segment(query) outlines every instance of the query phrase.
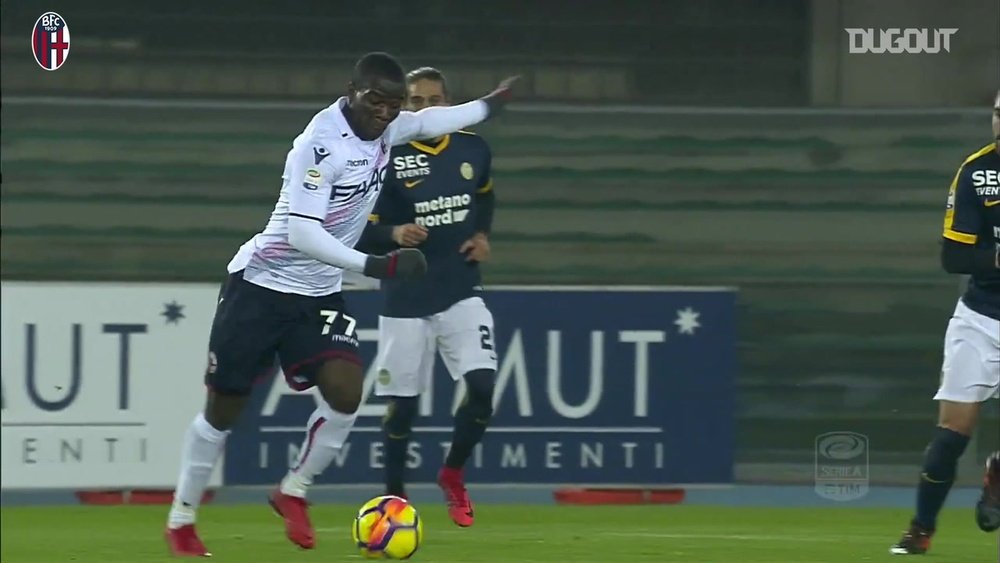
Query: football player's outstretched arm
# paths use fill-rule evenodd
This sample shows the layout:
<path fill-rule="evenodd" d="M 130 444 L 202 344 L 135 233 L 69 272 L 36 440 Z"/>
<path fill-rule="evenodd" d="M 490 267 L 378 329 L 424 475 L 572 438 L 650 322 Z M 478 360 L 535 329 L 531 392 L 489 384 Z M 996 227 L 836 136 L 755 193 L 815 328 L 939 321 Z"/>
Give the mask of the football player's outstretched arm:
<path fill-rule="evenodd" d="M 416 112 L 402 112 L 390 125 L 389 138 L 391 145 L 400 145 L 414 140 L 435 138 L 477 124 L 498 114 L 512 97 L 512 85 L 520 77 L 511 77 L 502 81 L 494 91 L 480 99 L 449 107 L 429 107 Z"/>
<path fill-rule="evenodd" d="M 288 241 L 291 246 L 317 260 L 342 269 L 362 272 L 367 276 L 380 279 L 402 276 L 420 276 L 426 271 L 426 262 L 421 252 L 411 249 L 405 253 L 397 251 L 381 256 L 371 256 L 349 247 L 326 231 L 323 226 L 333 184 L 342 172 L 325 163 L 336 161 L 330 158 L 313 167 L 311 147 L 305 145 L 294 149 L 298 152 L 293 157 L 288 181 L 289 197 L 289 210 Z"/>

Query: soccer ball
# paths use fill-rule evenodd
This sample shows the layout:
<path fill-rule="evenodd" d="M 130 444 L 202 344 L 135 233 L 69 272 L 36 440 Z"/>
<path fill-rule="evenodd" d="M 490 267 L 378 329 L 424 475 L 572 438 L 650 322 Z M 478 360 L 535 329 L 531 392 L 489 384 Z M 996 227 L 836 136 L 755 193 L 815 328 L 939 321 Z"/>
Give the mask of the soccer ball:
<path fill-rule="evenodd" d="M 392 496 L 379 496 L 368 501 L 359 510 L 352 527 L 352 538 L 364 557 L 372 559 L 407 559 L 416 553 L 422 541 L 422 522 L 415 508 L 403 498 Z"/>

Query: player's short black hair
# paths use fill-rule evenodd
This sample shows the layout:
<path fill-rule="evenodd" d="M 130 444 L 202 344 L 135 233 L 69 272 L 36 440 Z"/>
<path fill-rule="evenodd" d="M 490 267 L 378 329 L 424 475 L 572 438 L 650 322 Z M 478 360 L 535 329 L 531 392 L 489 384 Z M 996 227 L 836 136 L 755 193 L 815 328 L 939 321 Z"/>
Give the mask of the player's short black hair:
<path fill-rule="evenodd" d="M 448 94 L 448 85 L 444 73 L 433 67 L 425 66 L 410 71 L 406 76 L 407 85 L 420 80 L 429 80 L 441 83 L 443 92 L 447 96 Z"/>
<path fill-rule="evenodd" d="M 352 75 L 352 80 L 357 87 L 368 84 L 378 79 L 382 79 L 402 84 L 405 83 L 405 73 L 401 65 L 396 58 L 386 52 L 370 52 L 361 57 L 356 63 Z"/>

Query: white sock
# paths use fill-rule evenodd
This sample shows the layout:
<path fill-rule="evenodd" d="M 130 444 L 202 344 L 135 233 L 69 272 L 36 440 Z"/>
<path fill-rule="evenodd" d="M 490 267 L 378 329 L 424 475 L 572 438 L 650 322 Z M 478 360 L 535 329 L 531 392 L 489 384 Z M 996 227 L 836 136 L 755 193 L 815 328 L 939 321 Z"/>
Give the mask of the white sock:
<path fill-rule="evenodd" d="M 168 520 L 168 528 L 178 528 L 195 522 L 195 515 L 214 468 L 223 450 L 224 444 L 229 432 L 216 429 L 209 424 L 202 413 L 199 413 L 192 422 L 185 435 L 182 453 L 180 474 Z"/>
<path fill-rule="evenodd" d="M 308 422 L 306 436 L 296 461 L 281 483 L 281 492 L 287 495 L 305 498 L 307 490 L 316 476 L 321 474 L 332 462 L 337 452 L 345 443 L 357 415 L 342 413 L 334 410 L 324 403 L 312 413 Z"/>

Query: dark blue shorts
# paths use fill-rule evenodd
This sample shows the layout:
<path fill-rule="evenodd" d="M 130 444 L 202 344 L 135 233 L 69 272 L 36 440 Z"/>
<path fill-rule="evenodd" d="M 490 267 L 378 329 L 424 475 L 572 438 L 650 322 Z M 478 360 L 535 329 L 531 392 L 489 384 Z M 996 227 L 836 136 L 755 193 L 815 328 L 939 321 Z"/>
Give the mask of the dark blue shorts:
<path fill-rule="evenodd" d="M 245 395 L 250 393 L 255 382 L 271 375 L 280 367 L 290 387 L 298 391 L 313 387 L 318 369 L 326 360 L 339 359 L 361 364 L 355 320 L 349 316 L 341 292 L 319 297 L 312 297 L 275 291 L 244 281 L 242 271 L 230 275 L 222 287 L 209 341 L 209 364 L 205 374 L 206 385 L 220 394 Z"/>

